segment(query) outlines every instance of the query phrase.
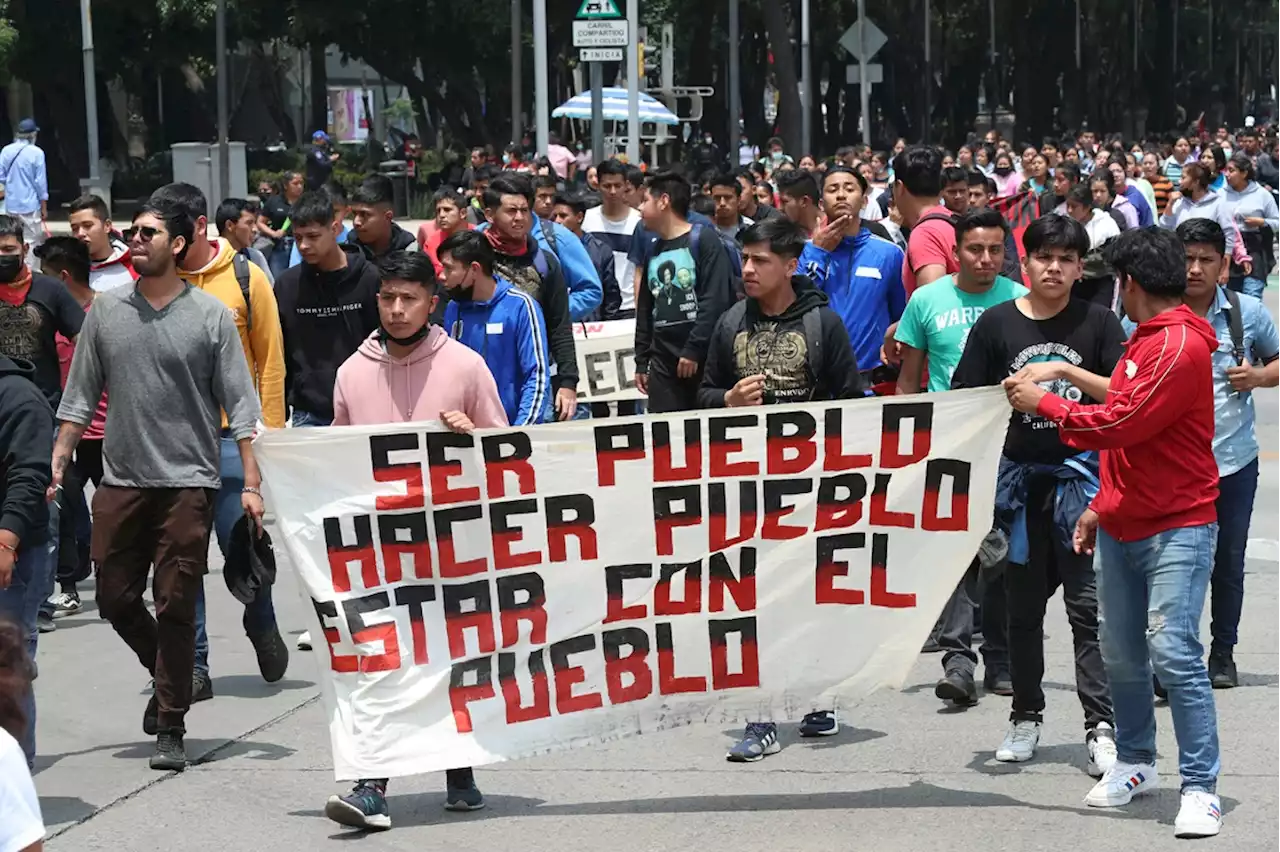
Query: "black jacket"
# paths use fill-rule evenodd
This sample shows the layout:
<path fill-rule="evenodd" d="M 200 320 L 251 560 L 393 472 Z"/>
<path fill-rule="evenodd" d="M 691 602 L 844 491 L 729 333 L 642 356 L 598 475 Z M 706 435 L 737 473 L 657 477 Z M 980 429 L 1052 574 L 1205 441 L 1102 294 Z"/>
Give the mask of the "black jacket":
<path fill-rule="evenodd" d="M 401 251 L 409 249 L 416 244 L 415 237 L 397 224 L 393 222 L 390 242 L 387 254 L 393 251 Z M 362 249 L 367 259 L 375 261 L 386 255 L 378 255 L 369 247 L 360 242 L 356 230 L 352 228 L 343 244 L 354 246 Z"/>
<path fill-rule="evenodd" d="M 284 272 L 276 281 L 275 290 L 283 334 L 286 368 L 286 400 L 295 409 L 328 419 L 333 417 L 333 392 L 338 368 L 380 324 L 377 302 L 379 279 L 377 269 L 358 246 L 342 244 L 348 263 L 346 269 L 332 273 L 323 273 L 305 262 Z"/>
<path fill-rule="evenodd" d="M 592 313 L 597 317 L 604 320 L 618 319 L 622 299 L 619 284 L 616 278 L 615 261 L 612 248 L 601 239 L 590 233 L 584 233 L 581 240 L 601 280 L 603 294 L 602 305 Z"/>
<path fill-rule="evenodd" d="M 35 370 L 27 361 L 17 361 L 0 354 L 0 528 L 15 533 L 23 547 L 47 542 L 48 513 L 45 491 L 50 486 L 54 420 L 51 406 L 34 383 Z"/>
<path fill-rule="evenodd" d="M 527 250 L 524 255 L 516 256 L 495 254 L 495 274 L 532 296 L 541 306 L 546 324 L 551 358 L 557 368 L 552 383 L 555 389 L 567 388 L 577 389 L 578 374 L 572 324 L 569 311 L 569 292 L 561 266 L 555 254 L 541 249 L 531 234 L 527 238 Z M 538 270 L 539 265 L 545 265 L 546 275 Z M 539 252 L 542 256 L 541 263 L 535 259 Z"/>
<path fill-rule="evenodd" d="M 766 374 L 764 404 L 859 398 L 866 394 L 847 331 L 839 315 L 827 307 L 828 298 L 804 276 L 792 276 L 797 300 L 778 317 L 763 316 L 755 299 L 749 297 L 728 310 L 718 321 L 710 342 L 698 400 L 699 408 L 724 407 L 724 395 L 745 377 L 755 374 Z M 806 322 L 806 314 L 814 315 Z"/>

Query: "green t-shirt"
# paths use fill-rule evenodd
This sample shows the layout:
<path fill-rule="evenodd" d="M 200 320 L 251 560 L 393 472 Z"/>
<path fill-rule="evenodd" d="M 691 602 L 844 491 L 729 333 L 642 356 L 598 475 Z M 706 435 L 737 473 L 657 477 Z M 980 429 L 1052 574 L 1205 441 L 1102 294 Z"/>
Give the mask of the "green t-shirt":
<path fill-rule="evenodd" d="M 955 285 L 953 276 L 948 275 L 916 290 L 912 295 L 900 320 L 895 337 L 897 341 L 924 352 L 928 361 L 928 392 L 949 391 L 953 372 L 960 360 L 970 330 L 981 314 L 988 308 L 1019 297 L 1029 292 L 1025 287 L 1003 276 L 998 276 L 986 292 L 978 294 L 963 291 Z"/>

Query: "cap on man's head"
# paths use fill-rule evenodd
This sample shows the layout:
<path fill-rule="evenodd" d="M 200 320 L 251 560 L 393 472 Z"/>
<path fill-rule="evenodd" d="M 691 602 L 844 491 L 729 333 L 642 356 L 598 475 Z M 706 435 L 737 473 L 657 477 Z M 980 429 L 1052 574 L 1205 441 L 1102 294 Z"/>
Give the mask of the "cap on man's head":
<path fill-rule="evenodd" d="M 33 118 L 25 118 L 18 123 L 17 132 L 23 134 L 29 134 L 38 132 L 39 128 Z"/>
<path fill-rule="evenodd" d="M 325 131 L 321 130 L 317 130 L 313 135 L 313 141 L 329 141 L 329 136 Z"/>

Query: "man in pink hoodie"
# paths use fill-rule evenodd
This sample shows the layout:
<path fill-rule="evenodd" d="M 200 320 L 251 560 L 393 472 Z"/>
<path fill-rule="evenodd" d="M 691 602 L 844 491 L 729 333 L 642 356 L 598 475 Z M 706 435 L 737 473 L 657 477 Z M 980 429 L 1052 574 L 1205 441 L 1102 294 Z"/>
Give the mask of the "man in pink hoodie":
<path fill-rule="evenodd" d="M 438 420 L 451 431 L 469 433 L 476 428 L 501 428 L 509 425 L 494 379 L 482 357 L 428 321 L 438 301 L 434 268 L 430 257 L 424 253 L 395 251 L 379 261 L 378 310 L 381 325 L 338 370 L 333 396 L 334 426 L 387 424 Z M 391 821 L 385 795 L 388 779 L 361 779 L 347 796 L 331 795 L 324 810 L 327 817 L 340 824 L 365 829 L 390 829 Z M 446 808 L 457 811 L 477 810 L 485 804 L 469 767 L 448 770 Z"/>

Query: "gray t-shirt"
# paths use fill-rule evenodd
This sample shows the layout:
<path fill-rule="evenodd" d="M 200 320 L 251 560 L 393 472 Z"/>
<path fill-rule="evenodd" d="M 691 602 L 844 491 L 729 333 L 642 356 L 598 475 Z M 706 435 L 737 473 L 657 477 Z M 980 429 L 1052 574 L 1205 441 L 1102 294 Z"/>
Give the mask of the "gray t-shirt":
<path fill-rule="evenodd" d="M 130 284 L 98 294 L 82 328 L 57 419 L 89 425 L 104 388 L 110 388 L 104 446 L 104 482 L 109 485 L 142 488 L 219 488 L 221 411 L 226 410 L 233 439 L 252 438 L 261 410 L 232 313 L 219 299 L 189 286 L 159 312 Z"/>

